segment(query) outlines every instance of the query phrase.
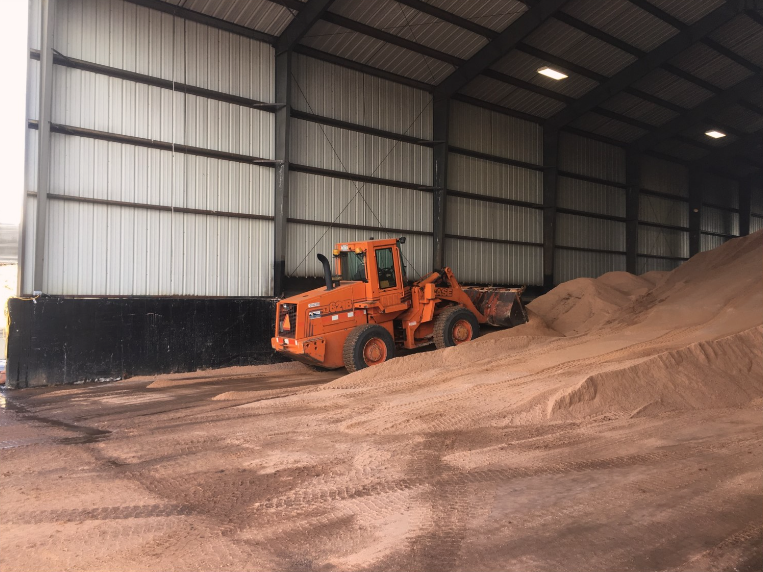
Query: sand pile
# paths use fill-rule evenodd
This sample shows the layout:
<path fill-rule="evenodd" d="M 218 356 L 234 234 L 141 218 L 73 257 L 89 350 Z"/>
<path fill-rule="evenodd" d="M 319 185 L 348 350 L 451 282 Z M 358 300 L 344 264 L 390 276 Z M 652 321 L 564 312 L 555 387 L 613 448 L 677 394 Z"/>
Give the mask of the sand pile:
<path fill-rule="evenodd" d="M 729 242 L 715 250 L 697 255 L 674 271 L 635 276 L 622 272 L 608 273 L 597 279 L 580 279 L 565 283 L 528 305 L 531 323 L 509 330 L 497 332 L 461 346 L 399 358 L 343 378 L 323 387 L 336 398 L 342 395 L 362 397 L 365 409 L 345 425 L 346 430 L 368 432 L 436 431 L 477 426 L 567 421 L 599 415 L 644 416 L 672 410 L 740 406 L 763 397 L 763 332 L 763 231 Z"/>

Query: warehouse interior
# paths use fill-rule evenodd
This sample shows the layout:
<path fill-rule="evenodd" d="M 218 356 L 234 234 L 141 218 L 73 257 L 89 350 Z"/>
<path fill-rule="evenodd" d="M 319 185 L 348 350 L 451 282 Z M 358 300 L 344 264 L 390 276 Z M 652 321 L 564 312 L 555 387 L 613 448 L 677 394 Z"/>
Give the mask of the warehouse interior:
<path fill-rule="evenodd" d="M 763 2 L 757 0 L 243 0 L 30 0 L 25 199 L 19 234 L 18 294 L 8 305 L 6 387 L 3 404 L 9 501 L 1 515 L 6 538 L 5 568 L 207 569 L 592 569 L 757 570 L 763 564 L 760 411 L 762 401 L 763 275 Z M 323 284 L 318 253 L 330 254 L 337 243 L 405 236 L 402 252 L 411 281 L 448 266 L 463 285 L 523 287 L 530 323 L 439 352 L 419 351 L 351 375 L 284 362 L 271 348 L 277 299 Z M 50 536 L 30 544 L 31 528 Z"/>

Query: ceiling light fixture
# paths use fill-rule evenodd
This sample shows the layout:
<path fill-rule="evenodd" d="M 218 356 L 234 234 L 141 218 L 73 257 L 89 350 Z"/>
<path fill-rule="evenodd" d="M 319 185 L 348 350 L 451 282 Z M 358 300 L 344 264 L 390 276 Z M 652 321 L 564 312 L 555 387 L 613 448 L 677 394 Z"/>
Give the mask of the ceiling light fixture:
<path fill-rule="evenodd" d="M 559 80 L 564 79 L 569 76 L 559 71 L 553 69 L 547 66 L 545 66 L 538 69 L 537 72 L 542 75 L 546 76 L 555 80 Z"/>
<path fill-rule="evenodd" d="M 726 134 L 722 132 L 715 130 L 710 130 L 705 132 L 705 135 L 715 139 L 722 138 L 726 136 Z"/>

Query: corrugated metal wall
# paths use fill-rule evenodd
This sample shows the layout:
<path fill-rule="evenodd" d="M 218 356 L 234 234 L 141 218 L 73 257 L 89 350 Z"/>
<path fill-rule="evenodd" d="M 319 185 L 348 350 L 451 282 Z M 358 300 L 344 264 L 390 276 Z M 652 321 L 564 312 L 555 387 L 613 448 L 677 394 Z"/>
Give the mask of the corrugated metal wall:
<path fill-rule="evenodd" d="M 267 167 L 69 135 L 53 134 L 50 193 L 77 200 L 49 199 L 44 292 L 51 294 L 190 295 L 209 296 L 267 295 L 272 292 L 272 260 L 273 170 Z M 65 56 L 257 100 L 274 101 L 274 50 L 265 44 L 118 0 L 69 0 L 57 3 L 54 48 Z M 64 125 L 262 158 L 273 158 L 273 114 L 260 110 L 58 65 L 54 69 L 52 121 Z M 34 198 L 29 196 L 26 217 L 25 293 L 32 290 L 35 210 Z M 37 119 L 39 62 L 30 62 L 29 119 Z M 27 167 L 30 173 L 27 191 L 36 192 L 36 131 L 29 130 Z M 39 2 L 33 0 L 30 20 L 34 29 L 30 36 L 32 47 L 39 48 Z M 222 211 L 225 216 L 174 212 L 174 208 Z M 80 199 L 119 201 L 126 204 L 94 204 Z"/>
<path fill-rule="evenodd" d="M 739 235 L 739 185 L 737 181 L 719 177 L 714 175 L 706 174 L 702 180 L 701 241 L 700 246 L 702 251 L 710 250 L 719 246 L 731 238 Z"/>
<path fill-rule="evenodd" d="M 638 264 L 638 273 L 656 270 L 662 271 L 674 269 L 689 257 L 689 239 L 688 176 L 686 166 L 645 155 L 641 160 L 641 189 L 639 199 Z"/>
<path fill-rule="evenodd" d="M 625 151 L 621 148 L 568 133 L 561 133 L 559 143 L 559 179 L 557 195 L 557 218 L 554 280 L 558 283 L 580 277 L 595 277 L 607 272 L 625 270 L 625 223 L 610 217 L 625 217 Z"/>
<path fill-rule="evenodd" d="M 751 209 L 750 232 L 755 232 L 763 229 L 763 183 L 759 182 L 757 184 L 753 184 L 751 191 Z"/>
<path fill-rule="evenodd" d="M 308 57 L 294 54 L 291 101 L 294 109 L 311 115 L 338 120 L 386 132 L 385 137 L 332 126 L 316 121 L 292 118 L 289 223 L 287 233 L 287 275 L 302 277 L 320 276 L 322 271 L 316 253 L 329 253 L 336 242 L 405 235 L 408 240 L 402 251 L 408 260 L 409 276 L 415 278 L 432 270 L 432 151 L 430 146 L 393 139 L 394 134 L 409 136 L 426 141 L 432 138 L 431 96 L 425 92 Z M 356 175 L 385 179 L 388 184 L 363 182 L 351 176 Z M 381 228 L 395 230 L 386 233 Z"/>
<path fill-rule="evenodd" d="M 540 206 L 542 199 L 542 133 L 539 125 L 453 100 L 451 107 L 449 138 L 450 151 L 448 159 L 448 188 L 451 193 L 447 198 L 446 218 L 445 261 L 462 281 L 490 284 L 542 284 L 542 208 L 510 203 L 519 202 Z"/>

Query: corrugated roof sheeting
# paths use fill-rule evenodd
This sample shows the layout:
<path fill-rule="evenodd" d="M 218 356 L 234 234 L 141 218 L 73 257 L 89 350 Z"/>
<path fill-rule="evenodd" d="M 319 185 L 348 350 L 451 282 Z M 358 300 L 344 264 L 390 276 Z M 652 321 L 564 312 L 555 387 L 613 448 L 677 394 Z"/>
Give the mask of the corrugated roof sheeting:
<path fill-rule="evenodd" d="M 329 256 L 336 243 L 366 240 L 371 236 L 377 239 L 390 238 L 397 238 L 398 234 L 376 230 L 350 229 L 316 225 L 289 223 L 287 230 L 286 271 L 288 276 L 305 277 L 323 276 L 322 266 L 315 256 L 318 252 Z M 432 237 L 423 235 L 408 235 L 406 244 L 401 248 L 408 267 L 407 275 L 411 279 L 416 279 L 428 274 L 432 267 Z"/>
<path fill-rule="evenodd" d="M 647 131 L 636 126 L 607 117 L 602 116 L 594 111 L 589 111 L 571 123 L 571 126 L 606 137 L 620 141 L 627 142 L 632 142 L 647 133 Z"/>
<path fill-rule="evenodd" d="M 353 31 L 319 20 L 301 41 L 302 44 L 348 59 L 380 69 L 427 83 L 438 84 L 455 69 L 452 65 Z"/>
<path fill-rule="evenodd" d="M 673 200 L 643 193 L 639 197 L 639 221 L 651 222 L 664 225 L 688 228 L 689 224 L 689 212 L 688 203 L 680 200 Z"/>
<path fill-rule="evenodd" d="M 494 284 L 501 285 L 543 285 L 543 247 L 535 246 L 494 243 L 481 241 L 445 238 L 445 260 L 462 283 Z"/>
<path fill-rule="evenodd" d="M 754 21 L 746 15 L 741 14 L 730 21 L 711 34 L 711 37 L 726 47 L 732 50 L 749 61 L 763 68 L 763 49 L 760 48 L 763 43 L 763 26 Z"/>
<path fill-rule="evenodd" d="M 646 123 L 656 126 L 660 125 L 678 116 L 678 113 L 635 96 L 624 92 L 620 92 L 603 103 L 601 107 Z"/>
<path fill-rule="evenodd" d="M 274 52 L 272 47 L 263 43 L 119 0 L 70 0 L 59 7 L 56 20 L 55 45 L 57 50 L 66 56 L 113 67 L 262 101 L 274 101 Z"/>
<path fill-rule="evenodd" d="M 461 58 L 467 59 L 488 42 L 487 38 L 408 7 L 392 0 L 376 0 L 372 2 L 358 2 L 354 0 L 337 0 L 331 4 L 329 11 L 426 46 Z"/>
<path fill-rule="evenodd" d="M 432 194 L 415 190 L 372 184 L 367 184 L 306 173 L 295 172 L 290 175 L 290 200 L 288 217 L 292 218 L 330 223 L 349 224 L 432 232 Z"/>
<path fill-rule="evenodd" d="M 426 186 L 430 186 L 432 177 L 432 149 L 430 148 L 339 128 L 296 119 L 291 120 L 291 137 L 290 160 L 294 163 L 315 167 L 376 177 Z"/>
<path fill-rule="evenodd" d="M 621 148 L 597 141 L 568 133 L 561 132 L 559 143 L 559 170 L 589 176 L 617 183 L 625 183 L 625 151 Z"/>
<path fill-rule="evenodd" d="M 671 63 L 683 70 L 720 88 L 727 89 L 750 76 L 753 72 L 703 44 L 696 43 L 670 61 Z"/>
<path fill-rule="evenodd" d="M 526 38 L 525 43 L 567 60 L 593 71 L 606 76 L 611 76 L 635 61 L 636 57 L 557 20 L 548 21 Z"/>
<path fill-rule="evenodd" d="M 662 141 L 654 147 L 654 151 L 675 157 L 677 161 L 684 161 L 688 162 L 695 161 L 704 157 L 707 155 L 707 151 L 693 145 L 670 139 L 672 140 Z"/>
<path fill-rule="evenodd" d="M 537 73 L 538 69 L 549 64 L 548 62 L 520 51 L 513 50 L 495 64 L 491 68 L 516 78 L 569 97 L 578 98 L 598 85 L 597 82 L 574 73 L 570 73 L 569 77 L 562 81 L 556 81 Z"/>
<path fill-rule="evenodd" d="M 168 3 L 181 6 L 184 8 L 205 14 L 243 26 L 276 36 L 284 30 L 294 17 L 290 9 L 268 0 L 226 0 L 222 2 L 218 0 L 162 0 Z"/>
<path fill-rule="evenodd" d="M 573 0 L 563 6 L 562 11 L 600 30 L 644 51 L 650 51 L 677 33 L 677 30 L 665 22 L 625 0 L 607 0 L 606 11 L 602 9 L 601 3 L 588 0 Z"/>
<path fill-rule="evenodd" d="M 295 54 L 293 62 L 292 85 L 292 106 L 297 110 L 397 133 L 428 139 L 432 139 L 432 118 L 431 95 L 420 90 L 308 57 Z"/>
<path fill-rule="evenodd" d="M 625 217 L 625 191 L 620 188 L 608 186 L 563 176 L 558 176 L 557 207 L 587 212 L 614 216 Z"/>
<path fill-rule="evenodd" d="M 644 77 L 633 83 L 634 87 L 687 109 L 694 107 L 714 95 L 714 93 L 661 69 L 655 69 Z"/>
<path fill-rule="evenodd" d="M 502 31 L 527 10 L 527 5 L 517 0 L 471 0 L 467 2 L 460 0 L 424 0 L 428 3 L 466 19 L 498 32 Z"/>
<path fill-rule="evenodd" d="M 543 214 L 541 210 L 512 205 L 498 204 L 461 197 L 449 196 L 446 211 L 446 228 L 448 234 L 452 234 L 480 238 L 529 242 L 542 242 L 542 236 Z"/>
<path fill-rule="evenodd" d="M 561 246 L 619 251 L 625 251 L 625 223 L 622 222 L 562 213 L 558 213 L 556 223 L 556 245 Z"/>
<path fill-rule="evenodd" d="M 676 260 L 648 258 L 644 257 L 638 257 L 637 262 L 637 274 L 643 274 L 654 271 L 667 272 L 671 271 L 680 266 L 681 261 Z"/>
<path fill-rule="evenodd" d="M 664 160 L 647 155 L 642 155 L 641 162 L 641 188 L 663 193 L 672 194 L 684 197 L 688 197 L 688 172 L 685 166 L 669 161 Z"/>
<path fill-rule="evenodd" d="M 564 107 L 564 103 L 514 86 L 485 76 L 478 76 L 459 93 L 470 96 L 511 109 L 544 118 L 549 117 Z"/>
<path fill-rule="evenodd" d="M 652 4 L 686 24 L 692 24 L 723 4 L 725 0 L 649 0 Z"/>
<path fill-rule="evenodd" d="M 457 101 L 452 101 L 450 111 L 449 143 L 455 146 L 479 152 L 540 165 L 542 161 L 542 128 L 537 124 Z"/>
<path fill-rule="evenodd" d="M 608 272 L 626 270 L 626 260 L 624 254 L 615 254 L 595 252 L 586 252 L 557 249 L 555 253 L 554 264 L 554 280 L 556 284 L 582 277 L 594 278 Z"/>
<path fill-rule="evenodd" d="M 708 122 L 712 123 L 713 119 L 718 121 L 742 132 L 751 133 L 763 129 L 763 115 L 760 115 L 746 108 L 739 105 L 730 105 L 725 107 L 713 116 Z"/>
<path fill-rule="evenodd" d="M 638 248 L 638 254 L 668 257 L 689 258 L 689 232 L 673 229 L 669 229 L 643 225 L 639 225 Z"/>
<path fill-rule="evenodd" d="M 449 155 L 448 184 L 449 189 L 493 197 L 525 201 L 540 204 L 542 200 L 542 173 L 538 171 L 450 153 Z"/>

